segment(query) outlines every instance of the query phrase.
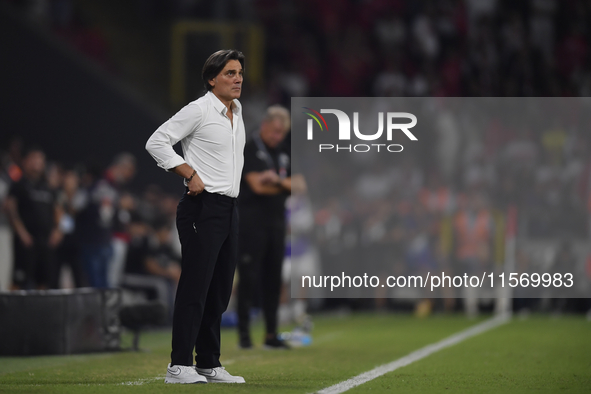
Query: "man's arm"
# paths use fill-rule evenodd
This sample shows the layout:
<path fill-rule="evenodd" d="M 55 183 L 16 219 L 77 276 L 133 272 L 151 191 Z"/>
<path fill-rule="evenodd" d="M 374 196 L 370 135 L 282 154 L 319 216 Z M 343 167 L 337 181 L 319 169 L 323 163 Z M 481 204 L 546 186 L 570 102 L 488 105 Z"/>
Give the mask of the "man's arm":
<path fill-rule="evenodd" d="M 260 172 L 250 172 L 245 174 L 244 178 L 254 193 L 261 195 L 275 195 L 287 192 L 291 192 L 291 177 L 280 179 L 276 172 L 272 170 L 267 170 Z"/>
<path fill-rule="evenodd" d="M 13 229 L 25 247 L 29 247 L 33 245 L 33 238 L 27 230 L 18 213 L 18 204 L 16 198 L 13 196 L 8 196 L 5 203 L 5 207 L 8 218 L 11 225 Z"/>
<path fill-rule="evenodd" d="M 179 141 L 186 137 L 200 126 L 202 119 L 202 111 L 200 107 L 197 103 L 193 102 L 184 107 L 171 118 L 157 129 L 148 140 L 145 147 L 155 160 L 159 166 L 167 171 L 170 171 L 186 179 L 192 178 L 187 185 L 189 189 L 189 195 L 196 195 L 202 192 L 205 187 L 201 179 L 194 169 L 189 166 L 182 157 L 174 151 L 173 146 Z"/>
<path fill-rule="evenodd" d="M 54 247 L 58 246 L 61 242 L 63 238 L 63 234 L 60 228 L 60 224 L 62 216 L 64 212 L 62 207 L 58 204 L 54 202 L 54 227 L 51 232 L 48 243 L 50 247 Z"/>
<path fill-rule="evenodd" d="M 147 257 L 144 263 L 146 271 L 150 274 L 157 276 L 165 277 L 173 280 L 177 282 L 179 281 L 181 272 L 180 267 L 177 262 L 171 262 L 170 266 L 164 267 L 160 266 L 156 260 L 152 257 Z"/>

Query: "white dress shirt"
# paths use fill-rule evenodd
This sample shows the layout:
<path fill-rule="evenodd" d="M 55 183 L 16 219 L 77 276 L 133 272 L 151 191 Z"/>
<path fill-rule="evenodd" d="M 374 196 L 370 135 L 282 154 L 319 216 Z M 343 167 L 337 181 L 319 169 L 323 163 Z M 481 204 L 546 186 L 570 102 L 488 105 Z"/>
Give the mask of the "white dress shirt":
<path fill-rule="evenodd" d="M 234 197 L 238 197 L 240 186 L 241 174 L 244 162 L 245 129 L 242 116 L 242 106 L 238 100 L 234 100 L 233 110 L 233 122 L 226 116 L 227 108 L 211 91 L 200 98 L 188 104 L 156 130 L 147 141 L 146 149 L 152 156 L 160 167 L 168 171 L 173 168 L 185 163 L 195 170 L 204 183 L 206 191 Z M 181 140 L 184 159 L 174 151 L 173 146 Z"/>

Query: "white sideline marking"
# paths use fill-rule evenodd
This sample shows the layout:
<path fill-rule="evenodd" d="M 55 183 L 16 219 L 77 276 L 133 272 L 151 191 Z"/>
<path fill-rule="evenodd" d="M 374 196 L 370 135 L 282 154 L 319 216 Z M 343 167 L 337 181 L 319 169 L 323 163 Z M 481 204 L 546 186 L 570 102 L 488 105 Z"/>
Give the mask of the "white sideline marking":
<path fill-rule="evenodd" d="M 467 329 L 433 344 L 428 345 L 405 356 L 392 362 L 382 365 L 342 382 L 315 392 L 318 394 L 339 394 L 388 373 L 417 361 L 443 349 L 454 345 L 505 323 L 510 320 L 510 314 L 502 314 Z"/>

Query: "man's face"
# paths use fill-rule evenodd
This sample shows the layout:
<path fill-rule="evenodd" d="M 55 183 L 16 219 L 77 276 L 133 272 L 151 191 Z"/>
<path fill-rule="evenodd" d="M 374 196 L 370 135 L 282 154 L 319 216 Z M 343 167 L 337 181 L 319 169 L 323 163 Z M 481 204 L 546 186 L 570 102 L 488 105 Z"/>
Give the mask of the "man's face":
<path fill-rule="evenodd" d="M 67 171 L 64 175 L 63 182 L 63 186 L 64 190 L 69 192 L 73 192 L 77 190 L 79 186 L 79 178 L 76 172 L 74 171 Z"/>
<path fill-rule="evenodd" d="M 124 184 L 128 182 L 132 179 L 135 174 L 135 166 L 133 163 L 129 162 L 123 162 L 125 163 L 120 163 L 118 166 L 118 182 Z"/>
<path fill-rule="evenodd" d="M 23 169 L 27 176 L 34 179 L 38 178 L 44 174 L 45 168 L 45 156 L 43 152 L 39 151 L 31 151 L 25 158 L 23 162 Z"/>
<path fill-rule="evenodd" d="M 285 127 L 283 122 L 279 119 L 273 119 L 268 121 L 264 121 L 261 126 L 260 135 L 262 140 L 267 146 L 271 148 L 275 148 L 282 142 L 286 135 L 287 131 Z"/>
<path fill-rule="evenodd" d="M 241 64 L 238 60 L 229 60 L 221 72 L 216 77 L 209 80 L 209 84 L 213 86 L 212 92 L 223 101 L 230 101 L 239 98 L 241 93 L 241 87 L 243 80 L 243 72 Z"/>

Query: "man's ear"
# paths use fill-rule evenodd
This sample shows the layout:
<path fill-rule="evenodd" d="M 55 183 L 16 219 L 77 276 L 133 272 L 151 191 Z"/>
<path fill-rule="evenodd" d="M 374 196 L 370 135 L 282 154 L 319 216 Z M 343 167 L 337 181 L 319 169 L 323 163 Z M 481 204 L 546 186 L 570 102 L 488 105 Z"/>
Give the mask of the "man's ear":
<path fill-rule="evenodd" d="M 213 89 L 215 86 L 215 78 L 211 78 L 208 82 Z"/>

